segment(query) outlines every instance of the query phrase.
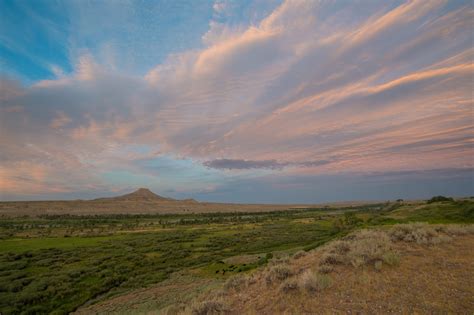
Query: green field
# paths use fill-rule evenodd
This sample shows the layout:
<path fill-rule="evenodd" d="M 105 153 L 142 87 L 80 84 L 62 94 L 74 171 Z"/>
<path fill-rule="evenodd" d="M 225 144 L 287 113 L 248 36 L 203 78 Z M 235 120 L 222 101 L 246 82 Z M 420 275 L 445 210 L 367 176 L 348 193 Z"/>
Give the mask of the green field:
<path fill-rule="evenodd" d="M 0 223 L 0 314 L 65 314 L 94 299 L 103 299 L 135 289 L 149 286 L 164 281 L 177 271 L 192 270 L 200 277 L 223 279 L 233 274 L 247 272 L 267 263 L 268 259 L 278 252 L 292 253 L 302 249 L 309 250 L 358 228 L 414 221 L 424 221 L 432 223 L 474 223 L 474 200 L 459 200 L 442 202 L 409 204 L 401 202 L 378 204 L 337 209 L 302 209 L 287 211 L 260 213 L 227 213 L 172 215 L 154 215 L 66 216 L 53 216 L 13 218 L 1 218 Z M 229 258 L 245 255 L 254 259 L 234 262 Z"/>

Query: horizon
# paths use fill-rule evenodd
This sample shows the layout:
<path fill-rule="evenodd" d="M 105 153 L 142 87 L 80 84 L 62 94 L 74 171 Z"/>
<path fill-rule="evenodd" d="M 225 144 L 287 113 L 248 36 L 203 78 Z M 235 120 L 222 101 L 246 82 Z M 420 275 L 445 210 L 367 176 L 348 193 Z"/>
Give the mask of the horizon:
<path fill-rule="evenodd" d="M 59 201 L 92 201 L 102 199 L 113 199 L 127 195 L 138 193 L 143 190 L 147 192 L 151 193 L 158 197 L 163 198 L 169 198 L 168 196 L 159 194 L 151 190 L 146 187 L 139 187 L 132 191 L 126 191 L 120 195 L 116 195 L 104 196 L 91 199 L 53 199 L 21 200 L 5 200 L 0 202 L 45 202 L 52 201 L 50 202 Z M 327 204 L 348 203 L 352 202 L 357 203 L 377 203 L 398 201 L 399 200 L 412 202 L 413 201 L 421 201 L 425 199 L 409 199 L 399 198 L 396 200 L 356 200 L 345 200 L 331 201 L 319 203 L 300 203 L 300 205 L 323 205 Z M 196 200 L 193 198 L 175 199 L 171 198 L 171 200 L 177 201 Z M 448 196 L 446 197 L 461 198 L 472 198 L 472 196 Z M 292 204 L 299 205 L 294 203 L 281 203 L 278 205 Z M 266 205 L 271 205 L 271 203 L 261 203 L 259 204 Z M 195 201 L 207 203 L 209 201 L 203 201 L 197 200 Z M 435 195 L 430 197 L 436 197 Z"/>
<path fill-rule="evenodd" d="M 28 198 L 24 199 L 0 200 L 0 202 L 39 202 L 84 201 L 92 201 L 100 199 L 112 199 L 126 195 L 136 193 L 143 189 L 147 190 L 152 193 L 158 196 L 158 197 L 169 198 L 176 201 L 195 200 L 199 202 L 208 203 L 246 204 L 254 204 L 269 205 L 273 204 L 278 205 L 317 205 L 353 203 L 363 203 L 368 204 L 392 202 L 400 200 L 407 202 L 412 202 L 428 200 L 431 198 L 439 196 L 448 197 L 459 199 L 473 198 L 473 195 L 427 195 L 423 198 L 406 198 L 400 197 L 393 199 L 341 199 L 329 200 L 318 202 L 297 202 L 299 203 L 291 202 L 287 202 L 273 203 L 269 201 L 265 202 L 237 202 L 223 200 L 221 201 L 214 201 L 200 200 L 190 197 L 172 198 L 166 195 L 153 191 L 146 187 L 140 187 L 133 190 L 124 190 L 120 192 L 111 193 L 101 196 L 94 194 L 93 197 L 85 198 L 74 198 L 52 199 L 47 196 L 42 199 L 32 199 Z"/>
<path fill-rule="evenodd" d="M 0 201 L 83 200 L 120 195 L 144 186 L 160 195 L 177 199 L 193 198 L 205 202 L 297 204 L 317 204 L 354 201 L 418 200 L 440 195 L 465 198 L 474 195 L 473 101 L 472 97 L 474 49 L 472 38 L 474 7 L 472 1 L 442 1 L 331 2 L 266 0 L 258 1 L 96 1 L 0 1 Z"/>

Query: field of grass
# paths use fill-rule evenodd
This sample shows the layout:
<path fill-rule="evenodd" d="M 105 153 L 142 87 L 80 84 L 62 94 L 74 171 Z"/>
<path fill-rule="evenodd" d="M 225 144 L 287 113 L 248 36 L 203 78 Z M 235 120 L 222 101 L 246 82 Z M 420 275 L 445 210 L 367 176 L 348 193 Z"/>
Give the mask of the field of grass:
<path fill-rule="evenodd" d="M 462 200 L 430 203 L 405 204 L 401 202 L 334 209 L 315 208 L 273 212 L 192 214 L 75 216 L 65 215 L 32 217 L 4 218 L 0 219 L 0 314 L 67 314 L 87 302 L 100 300 L 165 281 L 178 271 L 192 271 L 195 276 L 207 279 L 225 279 L 229 276 L 248 272 L 267 263 L 272 256 L 280 252 L 292 253 L 301 250 L 309 250 L 361 227 L 417 221 L 424 221 L 432 223 L 474 223 L 474 200 Z"/>

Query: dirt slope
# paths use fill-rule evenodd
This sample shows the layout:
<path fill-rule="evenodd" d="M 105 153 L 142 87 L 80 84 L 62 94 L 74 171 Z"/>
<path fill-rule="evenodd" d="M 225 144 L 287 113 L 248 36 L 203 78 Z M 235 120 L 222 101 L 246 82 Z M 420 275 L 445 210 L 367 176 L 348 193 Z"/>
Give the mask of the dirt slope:
<path fill-rule="evenodd" d="M 272 314 L 358 314 L 386 314 L 390 313 L 405 314 L 473 314 L 474 308 L 474 236 L 470 235 L 457 238 L 451 242 L 433 246 L 409 244 L 397 244 L 401 255 L 401 261 L 398 267 L 384 266 L 380 272 L 371 267 L 363 270 L 342 266 L 331 274 L 332 286 L 318 293 L 311 294 L 304 292 L 282 292 L 278 286 L 268 288 L 262 280 L 244 290 L 224 299 L 229 303 L 232 314 L 245 313 Z M 308 256 L 294 262 L 296 268 L 308 268 L 317 261 L 318 256 Z"/>

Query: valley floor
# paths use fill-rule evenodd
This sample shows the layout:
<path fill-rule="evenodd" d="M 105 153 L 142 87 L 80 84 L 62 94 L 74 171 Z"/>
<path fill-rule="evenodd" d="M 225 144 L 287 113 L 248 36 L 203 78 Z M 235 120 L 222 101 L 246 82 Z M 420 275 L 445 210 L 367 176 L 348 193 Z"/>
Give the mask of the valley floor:
<path fill-rule="evenodd" d="M 474 199 L 408 203 L 402 201 L 335 208 L 310 208 L 281 211 L 168 214 L 49 215 L 12 217 L 0 217 L 0 314 L 145 314 L 295 314 L 360 313 L 368 314 L 403 313 L 437 314 L 441 313 L 474 314 L 474 224 Z"/>

